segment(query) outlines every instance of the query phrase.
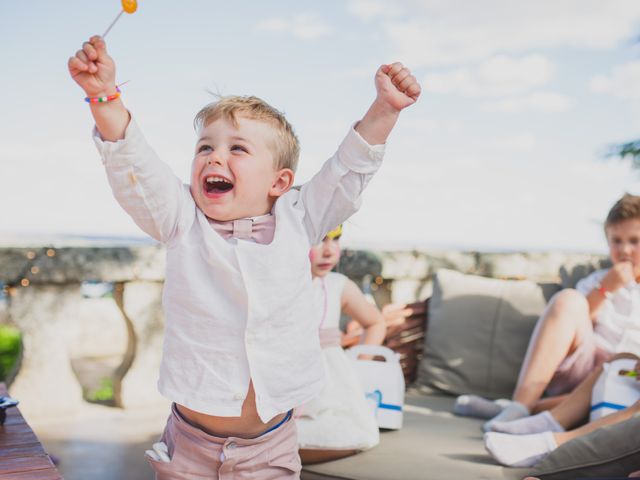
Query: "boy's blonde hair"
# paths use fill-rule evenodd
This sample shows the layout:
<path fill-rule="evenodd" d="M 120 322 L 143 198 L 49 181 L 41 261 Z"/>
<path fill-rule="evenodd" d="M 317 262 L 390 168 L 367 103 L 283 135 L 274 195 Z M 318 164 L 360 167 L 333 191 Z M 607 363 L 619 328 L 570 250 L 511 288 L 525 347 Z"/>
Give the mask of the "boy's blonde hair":
<path fill-rule="evenodd" d="M 252 96 L 226 96 L 205 106 L 198 112 L 194 120 L 194 126 L 197 131 L 215 121 L 221 118 L 230 122 L 237 128 L 238 124 L 237 116 L 268 123 L 274 130 L 273 146 L 276 169 L 289 168 L 295 172 L 298 162 L 300 150 L 298 139 L 294 132 L 293 128 L 282 113 L 259 98 Z"/>
<path fill-rule="evenodd" d="M 605 224 L 605 228 L 629 219 L 640 219 L 640 196 L 632 195 L 627 193 L 616 202 L 609 212 Z"/>

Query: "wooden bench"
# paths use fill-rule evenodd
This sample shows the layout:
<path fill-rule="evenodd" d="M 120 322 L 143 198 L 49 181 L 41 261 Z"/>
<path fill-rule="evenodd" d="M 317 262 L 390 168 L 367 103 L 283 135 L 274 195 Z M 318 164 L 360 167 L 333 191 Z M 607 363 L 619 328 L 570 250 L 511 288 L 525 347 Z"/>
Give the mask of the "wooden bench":
<path fill-rule="evenodd" d="M 413 313 L 400 325 L 388 327 L 383 345 L 393 350 L 399 354 L 399 358 L 405 379 L 405 384 L 408 388 L 417 378 L 419 370 L 419 365 L 423 354 L 424 344 L 424 340 L 428 323 L 428 307 L 429 300 L 417 302 L 406 306 L 412 309 Z"/>
<path fill-rule="evenodd" d="M 5 424 L 0 426 L 0 479 L 7 480 L 54 480 L 63 478 L 58 471 L 35 434 L 26 422 L 16 406 L 8 409 Z M 7 396 L 7 390 L 4 384 L 0 382 L 0 396 Z"/>

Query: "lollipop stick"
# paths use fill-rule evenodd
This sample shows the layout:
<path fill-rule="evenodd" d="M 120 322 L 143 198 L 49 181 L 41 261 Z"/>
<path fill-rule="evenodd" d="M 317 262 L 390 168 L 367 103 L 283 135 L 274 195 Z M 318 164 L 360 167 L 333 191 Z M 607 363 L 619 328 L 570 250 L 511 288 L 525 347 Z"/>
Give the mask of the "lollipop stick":
<path fill-rule="evenodd" d="M 106 30 L 102 36 L 102 38 L 106 37 L 106 36 L 124 12 L 124 10 L 121 10 L 117 16 L 109 26 Z"/>

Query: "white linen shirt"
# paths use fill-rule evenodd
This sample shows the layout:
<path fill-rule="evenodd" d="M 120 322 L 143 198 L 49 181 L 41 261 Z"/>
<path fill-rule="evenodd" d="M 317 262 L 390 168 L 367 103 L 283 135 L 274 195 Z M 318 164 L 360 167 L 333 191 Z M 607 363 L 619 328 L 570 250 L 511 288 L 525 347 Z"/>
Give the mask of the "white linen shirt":
<path fill-rule="evenodd" d="M 258 414 L 264 422 L 310 400 L 320 392 L 325 379 L 317 328 L 320 308 L 313 301 L 309 249 L 359 208 L 361 193 L 382 161 L 385 145 L 369 146 L 352 127 L 336 152 L 313 178 L 298 191 L 292 189 L 276 201 L 273 210 L 276 222 L 273 241 L 267 245 L 236 239 L 224 240 L 210 225 L 209 220 L 196 205 L 188 189 L 158 157 L 145 139 L 132 118 L 121 141 L 105 142 L 94 128 L 94 140 L 101 155 L 114 196 L 141 229 L 167 246 L 167 268 L 163 294 L 165 317 L 165 335 L 158 385 L 160 393 L 170 400 L 202 413 L 219 416 L 239 416 L 251 380 L 254 386 Z"/>
<path fill-rule="evenodd" d="M 633 281 L 611 294 L 609 298 L 605 299 L 604 303 L 597 315 L 594 330 L 596 337 L 596 343 L 602 348 L 611 353 L 630 352 L 640 356 L 640 284 Z M 586 296 L 598 286 L 607 273 L 609 269 L 602 269 L 591 274 L 578 282 L 576 289 L 581 293 Z"/>

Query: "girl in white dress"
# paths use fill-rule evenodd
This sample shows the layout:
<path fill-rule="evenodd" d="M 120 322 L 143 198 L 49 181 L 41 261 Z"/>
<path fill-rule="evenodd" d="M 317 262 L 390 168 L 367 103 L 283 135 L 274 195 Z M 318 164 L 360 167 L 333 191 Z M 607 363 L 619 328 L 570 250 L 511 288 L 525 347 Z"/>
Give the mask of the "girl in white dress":
<path fill-rule="evenodd" d="M 303 464 L 316 463 L 346 457 L 377 445 L 379 441 L 379 433 L 374 413 L 368 404 L 352 363 L 341 348 L 340 314 L 343 312 L 364 327 L 363 344 L 380 345 L 384 340 L 386 329 L 383 317 L 379 310 L 366 299 L 356 284 L 345 276 L 331 271 L 340 258 L 339 240 L 342 230 L 341 225 L 325 237 L 322 243 L 313 247 L 310 252 L 314 288 L 320 305 L 322 309 L 319 330 L 327 379 L 325 387 L 320 395 L 297 410 L 296 415 L 300 453 Z"/>

